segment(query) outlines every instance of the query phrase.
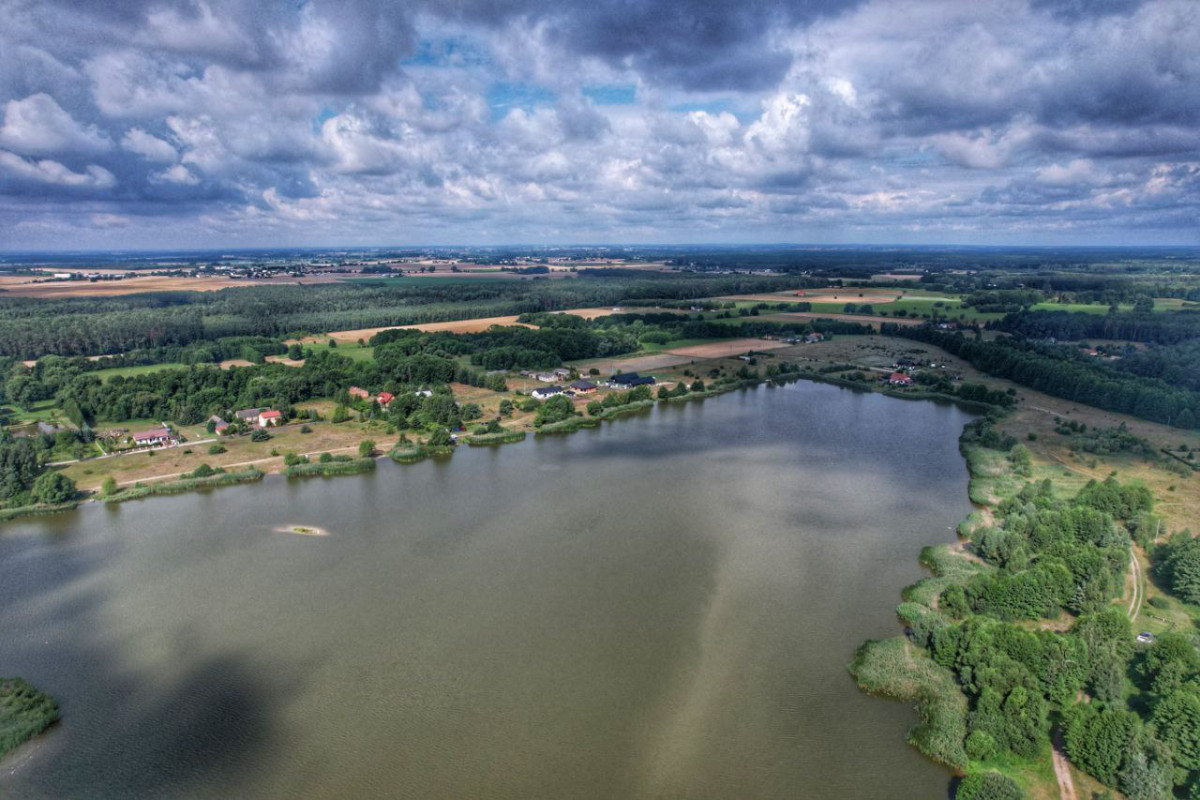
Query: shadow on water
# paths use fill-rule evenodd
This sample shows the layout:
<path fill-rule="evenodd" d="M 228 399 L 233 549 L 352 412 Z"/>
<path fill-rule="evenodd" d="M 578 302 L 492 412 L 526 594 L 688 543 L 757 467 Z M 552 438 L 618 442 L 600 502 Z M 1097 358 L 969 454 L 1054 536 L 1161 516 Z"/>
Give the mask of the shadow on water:
<path fill-rule="evenodd" d="M 188 669 L 170 677 L 145 675 L 122 667 L 122 641 L 105 635 L 98 610 L 113 599 L 109 591 L 95 588 L 92 580 L 122 548 L 116 541 L 87 541 L 86 525 L 78 539 L 52 531 L 47 540 L 15 534 L 0 539 L 0 629 L 37 631 L 33 636 L 5 635 L 0 641 L 0 674 L 23 676 L 58 699 L 63 719 L 45 734 L 10 756 L 0 769 L 0 795 L 6 798 L 97 797 L 96 776 L 105 775 L 104 796 L 141 797 L 191 796 L 198 787 L 233 786 L 249 772 L 271 741 L 271 708 L 281 706 L 296 685 L 264 680 L 264 671 L 236 653 L 180 660 Z M 183 633 L 176 633 L 176 652 L 196 651 Z M 75 704 L 81 684 L 90 703 Z M 78 632 L 89 630 L 96 635 L 81 637 Z"/>

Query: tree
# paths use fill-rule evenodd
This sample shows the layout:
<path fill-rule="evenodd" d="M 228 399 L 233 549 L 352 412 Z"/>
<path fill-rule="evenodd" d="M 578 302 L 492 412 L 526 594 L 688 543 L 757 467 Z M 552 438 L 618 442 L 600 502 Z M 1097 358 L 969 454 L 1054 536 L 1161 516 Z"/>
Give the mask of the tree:
<path fill-rule="evenodd" d="M 503 416 L 512 416 L 514 409 L 513 404 L 511 400 L 505 398 L 500 401 L 498 408 L 498 413 Z"/>
<path fill-rule="evenodd" d="M 343 423 L 349 419 L 349 413 L 345 405 L 340 404 L 336 406 L 331 418 L 331 423 L 336 424 Z"/>
<path fill-rule="evenodd" d="M 112 475 L 106 476 L 101 485 L 101 494 L 106 497 L 114 495 L 118 490 L 118 483 Z"/>
<path fill-rule="evenodd" d="M 370 439 L 359 442 L 358 451 L 360 458 L 365 458 L 369 457 L 374 453 L 376 442 Z"/>
<path fill-rule="evenodd" d="M 431 447 L 448 447 L 453 446 L 454 442 L 448 429 L 444 428 L 437 428 L 430 436 L 426 444 Z"/>
<path fill-rule="evenodd" d="M 558 394 L 545 401 L 538 410 L 534 422 L 535 426 L 558 422 L 569 418 L 574 415 L 574 406 L 571 400 L 564 395 Z"/>
<path fill-rule="evenodd" d="M 1172 779 L 1170 767 L 1160 761 L 1150 759 L 1145 753 L 1138 751 L 1130 754 L 1125 768 L 1120 775 L 1120 787 L 1129 800 L 1161 800 L 1166 797 L 1170 797 Z"/>
<path fill-rule="evenodd" d="M 1073 708 L 1067 724 L 1065 734 L 1065 743 L 1067 754 L 1075 764 L 1107 785 L 1115 787 L 1126 754 L 1140 727 L 1140 721 L 1136 715 L 1128 711 L 1112 709 L 1097 711 L 1092 705 Z"/>
<path fill-rule="evenodd" d="M 1155 553 L 1155 571 L 1157 576 L 1164 581 L 1171 590 L 1187 603 L 1200 604 L 1200 538 L 1195 538 L 1184 532 L 1175 536 Z"/>
<path fill-rule="evenodd" d="M 598 400 L 593 400 L 587 404 L 586 409 L 588 414 L 593 417 L 601 415 L 605 411 L 603 403 Z"/>
<path fill-rule="evenodd" d="M 1185 688 L 1174 692 L 1156 703 L 1151 718 L 1160 740 L 1171 748 L 1176 764 L 1188 770 L 1200 770 L 1200 694 Z"/>
<path fill-rule="evenodd" d="M 36 502 L 47 504 L 59 504 L 68 502 L 76 496 L 76 487 L 73 481 L 60 473 L 51 471 L 42 474 L 33 482 L 32 493 Z"/>
<path fill-rule="evenodd" d="M 483 416 L 481 407 L 475 403 L 464 403 L 461 408 L 461 418 L 465 421 L 472 421 L 480 418 Z"/>

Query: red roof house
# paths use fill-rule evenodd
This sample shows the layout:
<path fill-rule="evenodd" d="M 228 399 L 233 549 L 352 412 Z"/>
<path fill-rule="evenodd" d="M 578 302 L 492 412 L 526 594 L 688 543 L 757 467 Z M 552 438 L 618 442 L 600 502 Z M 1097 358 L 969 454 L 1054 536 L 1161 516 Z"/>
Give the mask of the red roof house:
<path fill-rule="evenodd" d="M 265 410 L 259 414 L 258 423 L 260 427 L 265 427 L 282 424 L 282 413 L 277 410 Z"/>
<path fill-rule="evenodd" d="M 368 399 L 370 397 L 370 393 L 366 390 L 356 386 L 352 386 L 348 391 L 348 394 L 353 397 L 364 399 Z"/>
<path fill-rule="evenodd" d="M 387 392 L 382 392 L 378 395 L 377 399 L 380 405 L 385 407 L 389 405 L 394 398 L 394 394 Z"/>
<path fill-rule="evenodd" d="M 893 372 L 888 379 L 889 384 L 896 386 L 909 386 L 913 384 L 913 378 L 906 374 L 901 372 Z"/>

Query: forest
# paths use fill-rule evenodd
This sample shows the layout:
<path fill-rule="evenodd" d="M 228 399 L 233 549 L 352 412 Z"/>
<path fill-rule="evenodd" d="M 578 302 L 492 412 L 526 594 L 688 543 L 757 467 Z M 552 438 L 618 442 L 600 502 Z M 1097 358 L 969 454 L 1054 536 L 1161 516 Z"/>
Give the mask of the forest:
<path fill-rule="evenodd" d="M 1155 548 L 1150 534 L 1157 529 L 1153 498 L 1145 487 L 1109 479 L 1090 482 L 1071 497 L 1063 498 L 1050 481 L 1030 482 L 994 509 L 994 516 L 968 531 L 975 563 L 930 548 L 923 559 L 936 575 L 909 588 L 898 612 L 907 625 L 908 640 L 929 656 L 930 664 L 905 667 L 918 683 L 927 722 L 913 731 L 914 743 L 935 759 L 967 771 L 972 786 L 985 776 L 1005 793 L 978 795 L 984 797 L 1022 796 L 1011 779 L 986 767 L 1015 759 L 1038 759 L 1048 749 L 1053 728 L 1062 729 L 1065 752 L 1078 767 L 1133 800 L 1200 795 L 1200 655 L 1186 634 L 1167 633 L 1148 644 L 1138 644 L 1128 616 L 1110 601 L 1121 594 L 1132 540 L 1150 549 L 1160 575 L 1177 592 L 1200 586 L 1200 545 L 1186 532 Z M 900 654 L 893 641 L 869 643 L 860 650 L 853 669 L 864 688 L 885 693 L 914 691 L 896 679 Z M 1022 445 L 996 431 L 992 414 L 969 425 L 961 440 L 965 453 L 982 447 L 1006 453 L 1019 474 Z M 1068 627 L 1034 625 L 1042 620 L 1066 620 Z"/>
<path fill-rule="evenodd" d="M 799 276 L 768 277 L 679 275 L 657 277 L 655 273 L 620 271 L 612 276 L 601 270 L 598 277 L 563 280 L 437 280 L 420 284 L 357 282 L 295 286 L 252 286 L 209 292 L 154 293 L 119 297 L 45 300 L 0 297 L 0 356 L 32 360 L 47 355 L 98 355 L 176 346 L 240 336 L 281 337 L 299 334 L 499 316 L 609 304 L 628 299 L 685 299 L 751 291 L 764 291 L 825 285 L 826 280 Z"/>
<path fill-rule="evenodd" d="M 1184 385 L 1173 385 L 1162 378 L 1137 375 L 1132 370 L 1113 367 L 1080 354 L 1075 347 L 1003 338 L 989 340 L 940 331 L 932 327 L 906 327 L 885 323 L 882 333 L 932 344 L 962 358 L 978 369 L 1054 396 L 1184 429 L 1194 429 L 1200 416 L 1200 393 Z"/>

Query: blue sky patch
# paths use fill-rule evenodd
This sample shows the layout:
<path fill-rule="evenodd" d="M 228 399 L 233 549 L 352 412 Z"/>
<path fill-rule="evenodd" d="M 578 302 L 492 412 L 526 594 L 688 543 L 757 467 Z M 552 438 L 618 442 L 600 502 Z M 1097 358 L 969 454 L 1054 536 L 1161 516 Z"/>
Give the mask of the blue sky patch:
<path fill-rule="evenodd" d="M 630 105 L 636 101 L 636 87 L 632 84 L 610 84 L 585 87 L 582 90 L 583 95 L 589 98 L 598 105 Z"/>

